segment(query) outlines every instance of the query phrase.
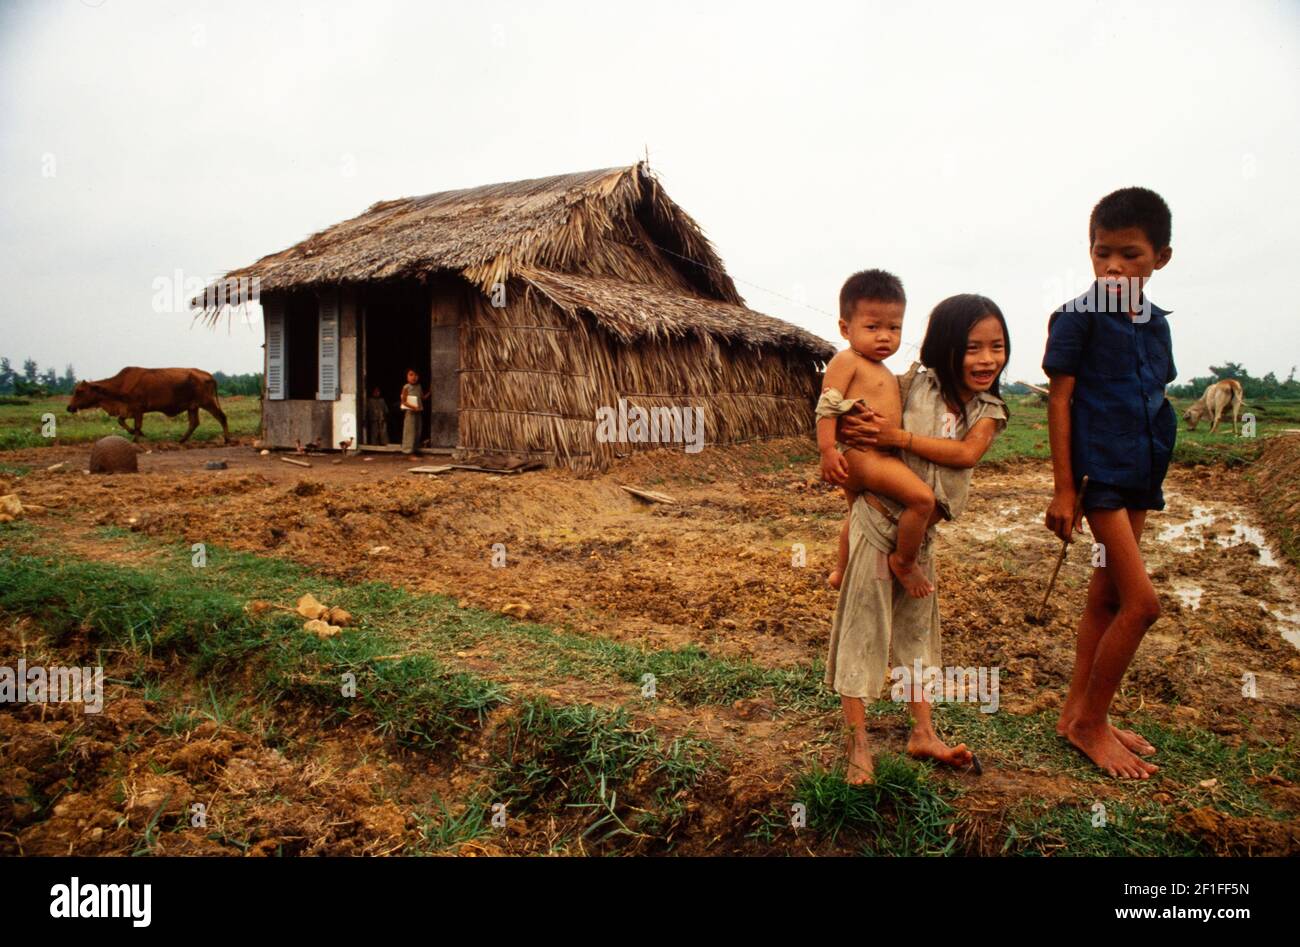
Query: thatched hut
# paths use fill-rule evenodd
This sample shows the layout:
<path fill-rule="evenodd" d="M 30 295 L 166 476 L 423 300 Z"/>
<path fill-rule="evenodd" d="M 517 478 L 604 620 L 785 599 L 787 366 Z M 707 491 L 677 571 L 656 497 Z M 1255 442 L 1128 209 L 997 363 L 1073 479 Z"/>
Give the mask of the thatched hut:
<path fill-rule="evenodd" d="M 834 349 L 827 342 L 791 324 L 748 309 L 700 229 L 640 164 L 387 201 L 224 277 L 222 287 L 258 286 L 266 326 L 263 438 L 275 447 L 312 442 L 331 447 L 356 431 L 373 388 L 394 405 L 407 367 L 415 367 L 433 397 L 425 428 L 432 450 L 490 463 L 522 457 L 579 468 L 605 469 L 616 455 L 662 443 L 612 443 L 598 434 L 598 410 L 702 409 L 706 444 L 721 444 L 810 431 L 820 371 Z"/>

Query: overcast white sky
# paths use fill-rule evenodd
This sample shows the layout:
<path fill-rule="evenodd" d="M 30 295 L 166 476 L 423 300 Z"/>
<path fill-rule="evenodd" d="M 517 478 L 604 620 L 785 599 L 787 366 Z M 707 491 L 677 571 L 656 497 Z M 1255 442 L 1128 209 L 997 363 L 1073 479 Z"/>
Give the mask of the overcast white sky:
<path fill-rule="evenodd" d="M 839 285 L 853 270 L 880 265 L 902 276 L 910 299 L 904 342 L 919 343 L 930 307 L 953 292 L 982 292 L 1001 304 L 1012 330 L 1011 378 L 1038 379 L 1047 313 L 1089 281 L 1086 223 L 1091 205 L 1109 190 L 1137 183 L 1160 191 L 1173 208 L 1173 262 L 1152 282 L 1151 297 L 1171 315 L 1180 381 L 1227 359 L 1284 376 L 1300 358 L 1296 283 L 1300 181 L 1300 2 L 842 3 L 404 3 L 49 0 L 0 7 L 0 356 L 100 378 L 126 365 L 183 365 L 230 372 L 260 370 L 261 326 L 192 327 L 187 312 L 154 312 L 155 278 L 225 273 L 387 198 L 635 162 L 645 150 L 670 195 L 705 227 L 751 307 L 792 321 L 839 344 L 833 313 Z"/>

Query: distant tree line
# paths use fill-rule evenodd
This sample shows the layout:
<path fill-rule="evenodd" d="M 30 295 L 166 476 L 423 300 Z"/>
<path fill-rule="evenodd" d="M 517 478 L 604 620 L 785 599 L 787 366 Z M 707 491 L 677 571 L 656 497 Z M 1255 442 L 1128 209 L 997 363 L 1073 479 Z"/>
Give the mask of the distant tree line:
<path fill-rule="evenodd" d="M 1279 399 L 1300 398 L 1300 381 L 1296 377 L 1297 368 L 1293 366 L 1285 381 L 1280 381 L 1272 371 L 1261 378 L 1251 376 L 1240 363 L 1226 362 L 1223 366 L 1210 366 L 1211 375 L 1193 378 L 1185 384 L 1168 386 L 1167 392 L 1170 396 L 1184 398 L 1199 398 L 1207 386 L 1219 380 L 1234 379 L 1241 384 L 1244 396 L 1247 400 L 1275 398 Z"/>
<path fill-rule="evenodd" d="M 0 357 L 0 394 L 7 394 L 19 396 L 36 396 L 48 394 L 70 394 L 77 381 L 72 364 L 68 364 L 62 377 L 52 366 L 41 373 L 35 360 L 30 358 L 25 360 L 21 371 L 15 371 L 9 358 Z"/>
<path fill-rule="evenodd" d="M 50 395 L 71 394 L 78 380 L 72 365 L 68 364 L 61 376 L 52 366 L 41 372 L 35 359 L 25 358 L 21 371 L 14 369 L 9 358 L 0 356 L 0 394 L 6 395 L 36 397 Z M 214 371 L 213 376 L 217 383 L 219 395 L 260 395 L 262 384 L 262 373 L 228 374 Z"/>
<path fill-rule="evenodd" d="M 218 371 L 212 373 L 217 383 L 219 395 L 226 396 L 242 395 L 261 396 L 263 373 L 249 373 L 230 375 Z"/>
<path fill-rule="evenodd" d="M 1261 378 L 1253 377 L 1240 363 L 1228 362 L 1223 365 L 1210 367 L 1210 375 L 1193 378 L 1186 383 L 1171 385 L 1165 390 L 1170 397 L 1198 399 L 1209 384 L 1226 379 L 1235 379 L 1242 385 L 1244 397 L 1249 400 L 1270 399 L 1300 399 L 1300 380 L 1296 379 L 1297 369 L 1294 365 L 1285 380 L 1279 380 L 1272 371 Z M 1027 395 L 1031 390 L 1021 382 L 1008 382 L 1001 386 L 1002 393 L 1008 395 Z"/>

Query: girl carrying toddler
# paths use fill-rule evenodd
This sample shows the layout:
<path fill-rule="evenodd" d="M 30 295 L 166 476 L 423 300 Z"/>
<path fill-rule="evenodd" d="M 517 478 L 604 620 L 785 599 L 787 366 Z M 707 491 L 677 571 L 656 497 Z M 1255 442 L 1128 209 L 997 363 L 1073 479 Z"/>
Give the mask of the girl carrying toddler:
<path fill-rule="evenodd" d="M 998 379 L 1009 357 L 1010 341 L 1005 319 L 996 304 L 981 295 L 965 294 L 944 299 L 931 313 L 921 352 L 922 371 L 916 365 L 900 380 L 901 426 L 871 407 L 843 413 L 838 420 L 837 438 L 851 450 L 897 451 L 898 458 L 934 496 L 914 565 L 931 589 L 936 583 L 932 549 L 933 525 L 940 519 L 955 519 L 966 507 L 972 470 L 1007 423 L 1008 412 L 999 395 Z M 830 638 L 825 682 L 839 692 L 847 732 L 848 783 L 861 784 L 873 781 L 873 759 L 867 739 L 865 702 L 878 698 L 889 675 L 889 653 L 900 667 L 942 667 L 938 591 L 919 597 L 906 589 L 890 559 L 899 543 L 900 520 L 908 504 L 868 489 L 854 497 L 849 518 L 848 546 Z M 907 748 L 909 755 L 963 767 L 973 758 L 964 744 L 949 748 L 933 730 L 930 705 L 918 687 L 907 696 L 913 726 Z"/>

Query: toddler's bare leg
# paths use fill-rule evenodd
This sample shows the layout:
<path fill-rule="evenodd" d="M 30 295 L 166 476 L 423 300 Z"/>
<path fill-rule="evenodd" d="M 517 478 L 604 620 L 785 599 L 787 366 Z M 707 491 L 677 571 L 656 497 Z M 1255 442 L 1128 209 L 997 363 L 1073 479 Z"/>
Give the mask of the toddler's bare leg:
<path fill-rule="evenodd" d="M 933 592 L 933 587 L 915 562 L 935 507 L 934 493 L 897 457 L 876 452 L 850 451 L 845 455 L 849 460 L 851 475 L 850 488 L 859 477 L 861 488 L 890 498 L 905 505 L 905 509 L 899 517 L 896 550 L 888 557 L 891 570 L 910 595 L 921 598 Z"/>

